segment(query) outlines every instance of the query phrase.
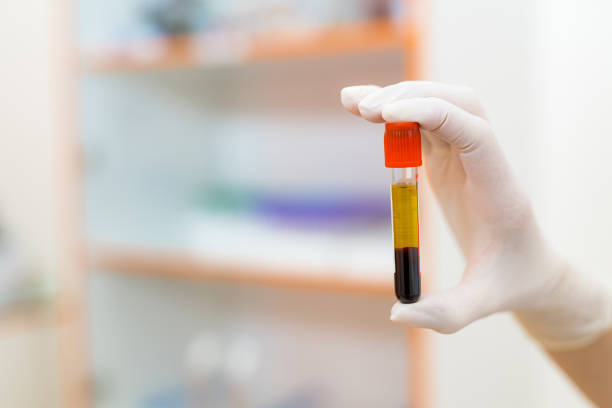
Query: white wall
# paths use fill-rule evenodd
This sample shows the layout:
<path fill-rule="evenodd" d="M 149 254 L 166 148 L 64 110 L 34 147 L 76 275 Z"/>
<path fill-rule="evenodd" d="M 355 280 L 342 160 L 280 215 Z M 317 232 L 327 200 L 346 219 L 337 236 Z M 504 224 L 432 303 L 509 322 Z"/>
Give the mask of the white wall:
<path fill-rule="evenodd" d="M 601 242 L 606 238 L 612 220 L 609 209 L 612 205 L 612 163 L 609 158 L 612 124 L 607 118 L 612 93 L 610 40 L 612 28 L 607 21 L 611 8 L 604 2 L 554 1 L 550 0 L 505 2 L 436 0 L 433 8 L 431 40 L 433 78 L 443 81 L 465 83 L 472 86 L 480 93 L 497 134 L 516 171 L 530 193 L 542 225 L 558 250 L 586 271 L 596 271 L 611 280 L 611 263 Z M 590 405 L 524 334 L 509 315 L 488 318 L 452 336 L 438 336 L 437 385 L 438 407 L 471 406 L 496 406 L 581 407 Z M 440 287 L 448 287 L 458 281 L 461 272 L 462 261 L 446 227 L 440 224 L 438 252 L 445 254 L 438 262 L 437 275 Z"/>
<path fill-rule="evenodd" d="M 612 284 L 612 262 L 601 242 L 607 240 L 612 222 L 610 211 L 612 204 L 612 163 L 610 159 L 612 123 L 609 118 L 612 107 L 612 53 L 610 45 L 612 27 L 608 20 L 612 7 L 608 3 L 591 1 L 584 2 L 574 1 L 556 2 L 543 0 L 538 11 L 542 23 L 536 27 L 542 52 L 536 54 L 538 109 L 539 120 L 537 129 L 541 141 L 540 152 L 546 161 L 539 167 L 546 180 L 541 189 L 543 197 L 536 203 L 547 210 L 541 212 L 541 219 L 555 244 L 580 267 L 600 275 Z"/>

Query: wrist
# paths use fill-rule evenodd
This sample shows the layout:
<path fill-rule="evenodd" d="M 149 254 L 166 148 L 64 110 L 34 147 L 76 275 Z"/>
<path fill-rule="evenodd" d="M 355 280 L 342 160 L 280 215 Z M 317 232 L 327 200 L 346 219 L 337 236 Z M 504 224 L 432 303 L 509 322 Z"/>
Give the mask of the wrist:
<path fill-rule="evenodd" d="M 515 316 L 527 332 L 544 347 L 550 350 L 566 350 L 580 348 L 593 342 L 603 333 L 612 328 L 612 290 L 601 282 L 587 274 L 581 273 L 566 261 L 552 263 L 549 267 L 553 269 L 550 274 L 553 278 L 537 297 L 536 301 L 530 307 L 514 311 Z"/>

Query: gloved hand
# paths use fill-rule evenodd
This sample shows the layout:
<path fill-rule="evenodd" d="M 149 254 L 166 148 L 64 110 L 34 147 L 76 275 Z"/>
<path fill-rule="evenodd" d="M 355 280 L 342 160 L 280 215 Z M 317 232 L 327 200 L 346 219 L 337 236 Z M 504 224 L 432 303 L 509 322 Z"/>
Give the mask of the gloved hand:
<path fill-rule="evenodd" d="M 412 304 L 395 303 L 390 319 L 416 327 L 430 328 L 443 333 L 452 333 L 474 321 L 496 312 L 513 311 L 518 319 L 532 336 L 549 349 L 566 349 L 582 346 L 594 340 L 612 324 L 612 296 L 610 290 L 572 267 L 550 248 L 538 227 L 528 198 L 515 178 L 486 118 L 484 111 L 475 94 L 470 88 L 429 82 L 404 82 L 382 88 L 373 85 L 345 87 L 341 93 L 342 104 L 348 111 L 374 122 L 418 122 L 421 128 L 425 171 L 438 201 L 467 261 L 462 281 L 451 290 L 424 294 L 419 302 Z"/>

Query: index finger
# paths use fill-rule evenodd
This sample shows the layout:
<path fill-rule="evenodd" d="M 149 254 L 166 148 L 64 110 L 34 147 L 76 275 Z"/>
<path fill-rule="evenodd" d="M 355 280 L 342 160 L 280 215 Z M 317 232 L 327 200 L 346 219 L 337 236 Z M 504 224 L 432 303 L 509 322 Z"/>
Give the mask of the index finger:
<path fill-rule="evenodd" d="M 342 90 L 342 98 L 343 104 L 347 110 L 359 115 L 372 122 L 383 122 L 382 113 L 385 106 L 391 103 L 412 98 L 426 98 L 431 97 L 444 100 L 476 116 L 486 119 L 484 110 L 475 92 L 469 87 L 462 85 L 456 85 L 425 81 L 406 81 L 381 88 L 369 85 L 348 87 Z M 352 101 L 350 105 L 345 104 L 345 100 Z"/>

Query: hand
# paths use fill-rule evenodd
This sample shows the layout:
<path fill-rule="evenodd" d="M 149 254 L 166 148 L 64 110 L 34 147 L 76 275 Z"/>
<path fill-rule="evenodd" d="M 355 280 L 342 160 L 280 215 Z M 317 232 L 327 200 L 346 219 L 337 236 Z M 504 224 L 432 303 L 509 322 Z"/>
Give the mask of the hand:
<path fill-rule="evenodd" d="M 447 291 L 425 294 L 414 304 L 394 304 L 390 319 L 418 327 L 430 328 L 443 333 L 452 333 L 476 320 L 496 312 L 513 310 L 530 333 L 548 347 L 568 347 L 590 341 L 610 325 L 612 310 L 610 293 L 576 272 L 549 248 L 538 227 L 528 198 L 515 178 L 487 120 L 484 110 L 471 88 L 428 82 L 403 82 L 383 88 L 370 85 L 344 88 L 341 94 L 342 104 L 347 110 L 372 122 L 418 122 L 421 128 L 425 172 L 453 233 L 467 261 L 461 284 Z"/>

